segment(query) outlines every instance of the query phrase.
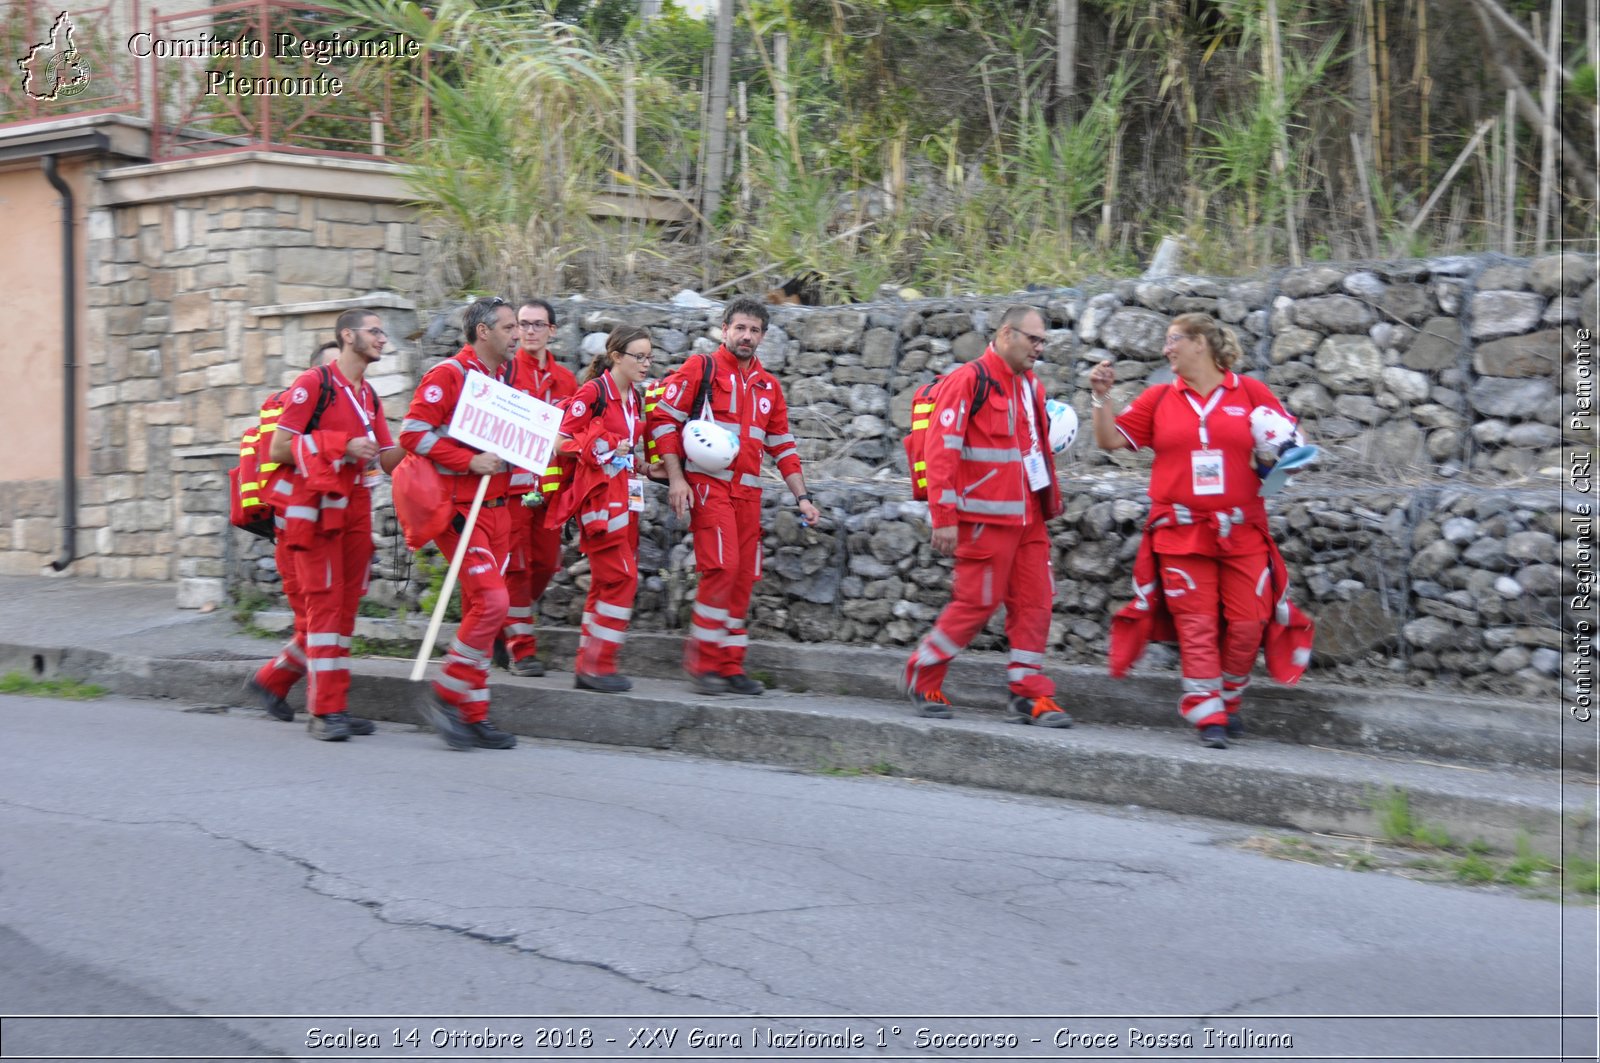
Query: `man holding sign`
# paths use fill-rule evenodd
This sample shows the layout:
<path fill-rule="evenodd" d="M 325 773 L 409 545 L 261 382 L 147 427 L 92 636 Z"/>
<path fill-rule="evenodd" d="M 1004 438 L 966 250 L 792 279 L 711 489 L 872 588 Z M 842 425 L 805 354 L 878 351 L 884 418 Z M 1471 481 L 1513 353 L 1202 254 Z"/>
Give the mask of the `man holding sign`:
<path fill-rule="evenodd" d="M 502 298 L 479 298 L 468 307 L 464 319 L 465 346 L 456 355 L 436 365 L 423 376 L 401 427 L 400 444 L 408 451 L 430 461 L 450 486 L 451 502 L 456 512 L 451 524 L 434 542 L 445 557 L 454 558 L 466 531 L 465 549 L 460 569 L 462 616 L 457 635 L 447 650 L 442 673 L 425 696 L 424 713 L 450 748 L 463 750 L 475 747 L 509 749 L 517 743 L 514 735 L 496 728 L 488 719 L 488 674 L 494 642 L 505 620 L 509 601 L 504 575 L 510 528 L 507 506 L 512 468 L 498 454 L 452 439 L 452 422 L 467 393 L 468 374 L 474 371 L 498 381 L 514 345 L 517 325 L 513 308 Z M 516 428 L 485 423 L 482 427 L 511 444 Z M 480 486 L 483 500 L 470 530 L 466 527 Z M 489 415 L 475 412 L 474 423 Z"/>

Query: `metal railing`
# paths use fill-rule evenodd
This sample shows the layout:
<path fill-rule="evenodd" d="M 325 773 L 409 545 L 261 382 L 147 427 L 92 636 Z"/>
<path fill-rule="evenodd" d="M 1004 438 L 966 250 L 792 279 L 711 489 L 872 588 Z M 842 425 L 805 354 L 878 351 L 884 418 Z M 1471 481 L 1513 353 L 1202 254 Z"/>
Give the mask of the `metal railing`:
<path fill-rule="evenodd" d="M 5 0 L 0 5 L 0 58 L 6 69 L 0 80 L 0 127 L 53 120 L 72 115 L 140 112 L 144 95 L 139 66 L 126 51 L 125 28 L 141 24 L 141 0 L 115 0 L 94 6 L 73 5 L 68 10 L 62 0 Z"/>
<path fill-rule="evenodd" d="M 0 78 L 0 127 L 94 113 L 133 113 L 151 121 L 151 156 L 156 161 L 255 150 L 376 159 L 403 157 L 428 134 L 430 115 L 419 80 L 427 75 L 428 57 L 405 38 L 351 33 L 332 9 L 282 0 L 236 0 L 196 10 L 162 14 L 143 0 L 109 0 L 99 6 L 63 8 L 67 0 L 0 0 L 0 39 L 9 73 Z"/>

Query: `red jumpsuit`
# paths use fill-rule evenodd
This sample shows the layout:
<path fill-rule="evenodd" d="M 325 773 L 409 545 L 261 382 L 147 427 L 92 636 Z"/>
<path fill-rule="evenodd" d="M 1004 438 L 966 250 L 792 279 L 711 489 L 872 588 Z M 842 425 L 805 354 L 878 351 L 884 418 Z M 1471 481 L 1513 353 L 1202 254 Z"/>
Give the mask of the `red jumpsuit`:
<path fill-rule="evenodd" d="M 798 449 L 789 428 L 786 404 L 780 382 L 753 357 L 742 370 L 737 358 L 723 346 L 711 356 L 710 418 L 739 436 L 741 448 L 729 469 L 712 473 L 685 462 L 686 478 L 693 492 L 690 517 L 699 581 L 684 662 L 692 674 L 741 675 L 748 644 L 746 619 L 754 583 L 761 575 L 761 465 L 763 453 L 771 456 L 783 477 L 801 472 Z M 702 418 L 702 411 L 691 409 L 706 368 L 706 359 L 695 357 L 673 374 L 649 419 L 647 431 L 659 451 L 683 457 L 680 429 L 688 420 Z"/>
<path fill-rule="evenodd" d="M 951 599 L 908 661 L 905 677 L 906 688 L 925 695 L 939 691 L 953 657 L 968 645 L 1002 603 L 1006 606 L 1006 634 L 1010 647 L 1007 675 L 1010 692 L 1027 699 L 1053 698 L 1054 682 L 1042 672 L 1054 592 L 1050 540 L 1044 523 L 1062 512 L 1050 446 L 1042 386 L 1032 374 L 1016 375 L 991 346 L 979 360 L 952 371 L 940 384 L 924 446 L 930 517 L 933 528 L 958 526 Z M 1038 452 L 1047 484 L 1031 487 L 1024 456 Z M 981 406 L 973 410 L 981 368 L 994 382 Z"/>
<path fill-rule="evenodd" d="M 494 640 L 503 626 L 509 599 L 503 576 L 509 539 L 507 507 L 510 473 L 504 471 L 491 475 L 458 577 L 462 596 L 462 617 L 456 636 L 447 649 L 442 674 L 433 684 L 435 694 L 458 711 L 461 721 L 470 725 L 487 719 L 489 695 L 487 681 Z M 467 469 L 478 450 L 449 438 L 448 429 L 468 371 L 475 370 L 498 379 L 503 375 L 490 372 L 469 344 L 456 355 L 436 365 L 422 377 L 401 427 L 401 445 L 414 454 L 429 459 L 450 484 L 457 515 L 451 527 L 434 541 L 444 557 L 452 559 L 480 480 Z"/>
<path fill-rule="evenodd" d="M 370 491 L 378 476 L 376 461 L 365 468 L 343 456 L 352 437 L 373 438 L 381 452 L 394 446 L 381 404 L 369 382 L 357 389 L 332 365 L 334 393 L 314 431 L 306 432 L 321 392 L 319 370 L 309 368 L 288 388 L 276 431 L 293 434 L 293 468 L 272 482 L 271 493 L 277 513 L 278 542 L 288 558 L 285 586 L 297 615 L 297 629 L 303 616 L 303 643 L 309 684 L 308 707 L 313 716 L 345 712 L 349 685 L 349 649 L 359 602 L 368 585 L 373 548 Z M 286 670 L 274 661 L 257 682 L 281 684 Z"/>
<path fill-rule="evenodd" d="M 584 609 L 575 671 L 581 675 L 608 675 L 617 672 L 616 659 L 625 639 L 638 585 L 639 512 L 630 505 L 630 479 L 634 474 L 634 452 L 643 435 L 640 395 L 633 388 L 621 394 L 609 371 L 581 386 L 566 411 L 560 430 L 562 448 L 578 457 L 572 485 L 559 496 L 547 519 L 557 530 L 573 515 L 579 520 L 580 548 L 590 561 L 590 585 Z M 604 393 L 600 415 L 594 414 L 596 398 Z"/>
<path fill-rule="evenodd" d="M 1154 453 L 1149 493 L 1152 501 L 1150 526 L 1163 597 L 1177 635 L 1182 675 L 1181 715 L 1197 728 L 1224 724 L 1237 712 L 1274 609 L 1265 505 L 1259 496 L 1260 476 L 1255 472 L 1249 413 L 1254 406 L 1268 406 L 1294 421 L 1263 383 L 1230 371 L 1209 396 L 1201 397 L 1181 379 L 1147 388 L 1117 418 L 1116 427 L 1134 448 L 1150 447 Z"/>
<path fill-rule="evenodd" d="M 539 512 L 517 503 L 516 499 L 535 488 L 535 474 L 514 468 L 509 482 L 513 501 L 508 505 L 509 545 L 505 579 L 509 601 L 506 621 L 501 634 L 512 662 L 536 655 L 537 643 L 534 628 L 534 609 L 561 562 L 561 527 L 549 528 Z M 507 366 L 506 384 L 552 405 L 577 391 L 576 377 L 546 350 L 543 364 L 525 350 L 519 350 Z"/>

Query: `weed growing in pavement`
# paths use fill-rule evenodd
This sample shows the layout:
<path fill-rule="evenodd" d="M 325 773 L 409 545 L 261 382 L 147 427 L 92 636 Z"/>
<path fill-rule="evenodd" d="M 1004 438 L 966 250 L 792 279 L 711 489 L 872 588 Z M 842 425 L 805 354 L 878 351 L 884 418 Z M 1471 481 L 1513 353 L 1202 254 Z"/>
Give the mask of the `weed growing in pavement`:
<path fill-rule="evenodd" d="M 71 678 L 49 679 L 36 679 L 14 671 L 0 677 L 0 694 L 55 698 L 69 700 L 91 700 L 104 696 L 108 691 L 105 687 Z"/>
<path fill-rule="evenodd" d="M 234 591 L 233 596 L 234 600 L 233 617 L 238 624 L 248 630 L 252 627 L 255 614 L 270 608 L 279 603 L 273 597 L 257 588 L 247 586 Z"/>
<path fill-rule="evenodd" d="M 1411 809 L 1408 794 L 1400 788 L 1391 788 L 1372 800 L 1372 806 L 1379 818 L 1379 826 L 1385 840 L 1396 844 L 1448 849 L 1456 848 L 1457 844 L 1443 828 L 1425 823 L 1416 818 Z"/>
<path fill-rule="evenodd" d="M 870 765 L 858 766 L 849 766 L 837 765 L 819 768 L 817 773 L 837 777 L 855 777 L 874 776 L 887 777 L 897 775 L 897 770 L 894 765 L 886 761 L 881 760 Z"/>

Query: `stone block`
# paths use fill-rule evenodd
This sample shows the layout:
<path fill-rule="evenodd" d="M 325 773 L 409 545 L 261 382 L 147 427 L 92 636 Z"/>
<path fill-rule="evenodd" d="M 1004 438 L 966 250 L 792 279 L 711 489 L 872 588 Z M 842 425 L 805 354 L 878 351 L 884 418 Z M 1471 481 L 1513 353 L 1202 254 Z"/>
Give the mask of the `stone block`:
<path fill-rule="evenodd" d="M 386 233 L 385 227 L 369 223 L 348 223 L 336 222 L 330 225 L 331 247 L 350 249 L 356 248 L 379 249 L 385 246 Z"/>
<path fill-rule="evenodd" d="M 1371 394 L 1384 366 L 1382 354 L 1366 335 L 1330 335 L 1318 347 L 1314 363 L 1318 379 L 1332 391 L 1357 394 Z"/>
<path fill-rule="evenodd" d="M 243 367 L 238 361 L 223 363 L 211 366 L 206 369 L 206 378 L 207 386 L 211 388 L 224 388 L 242 385 L 244 381 Z"/>
<path fill-rule="evenodd" d="M 1482 290 L 1473 295 L 1471 335 L 1475 339 L 1490 339 L 1527 332 L 1539 323 L 1546 301 L 1544 296 L 1531 292 L 1500 290 Z"/>
<path fill-rule="evenodd" d="M 1473 369 L 1481 375 L 1507 378 L 1552 377 L 1561 365 L 1567 346 L 1576 338 L 1574 333 L 1563 334 L 1561 329 L 1550 329 L 1539 332 L 1502 338 L 1479 345 L 1473 353 Z"/>
<path fill-rule="evenodd" d="M 194 291 L 174 296 L 170 303 L 171 330 L 179 333 L 203 331 L 216 327 L 213 311 L 212 293 L 204 291 Z"/>
<path fill-rule="evenodd" d="M 278 273 L 281 287 L 286 288 L 295 285 L 312 285 L 342 287 L 348 283 L 350 269 L 349 256 L 320 247 L 284 247 L 278 251 Z"/>

